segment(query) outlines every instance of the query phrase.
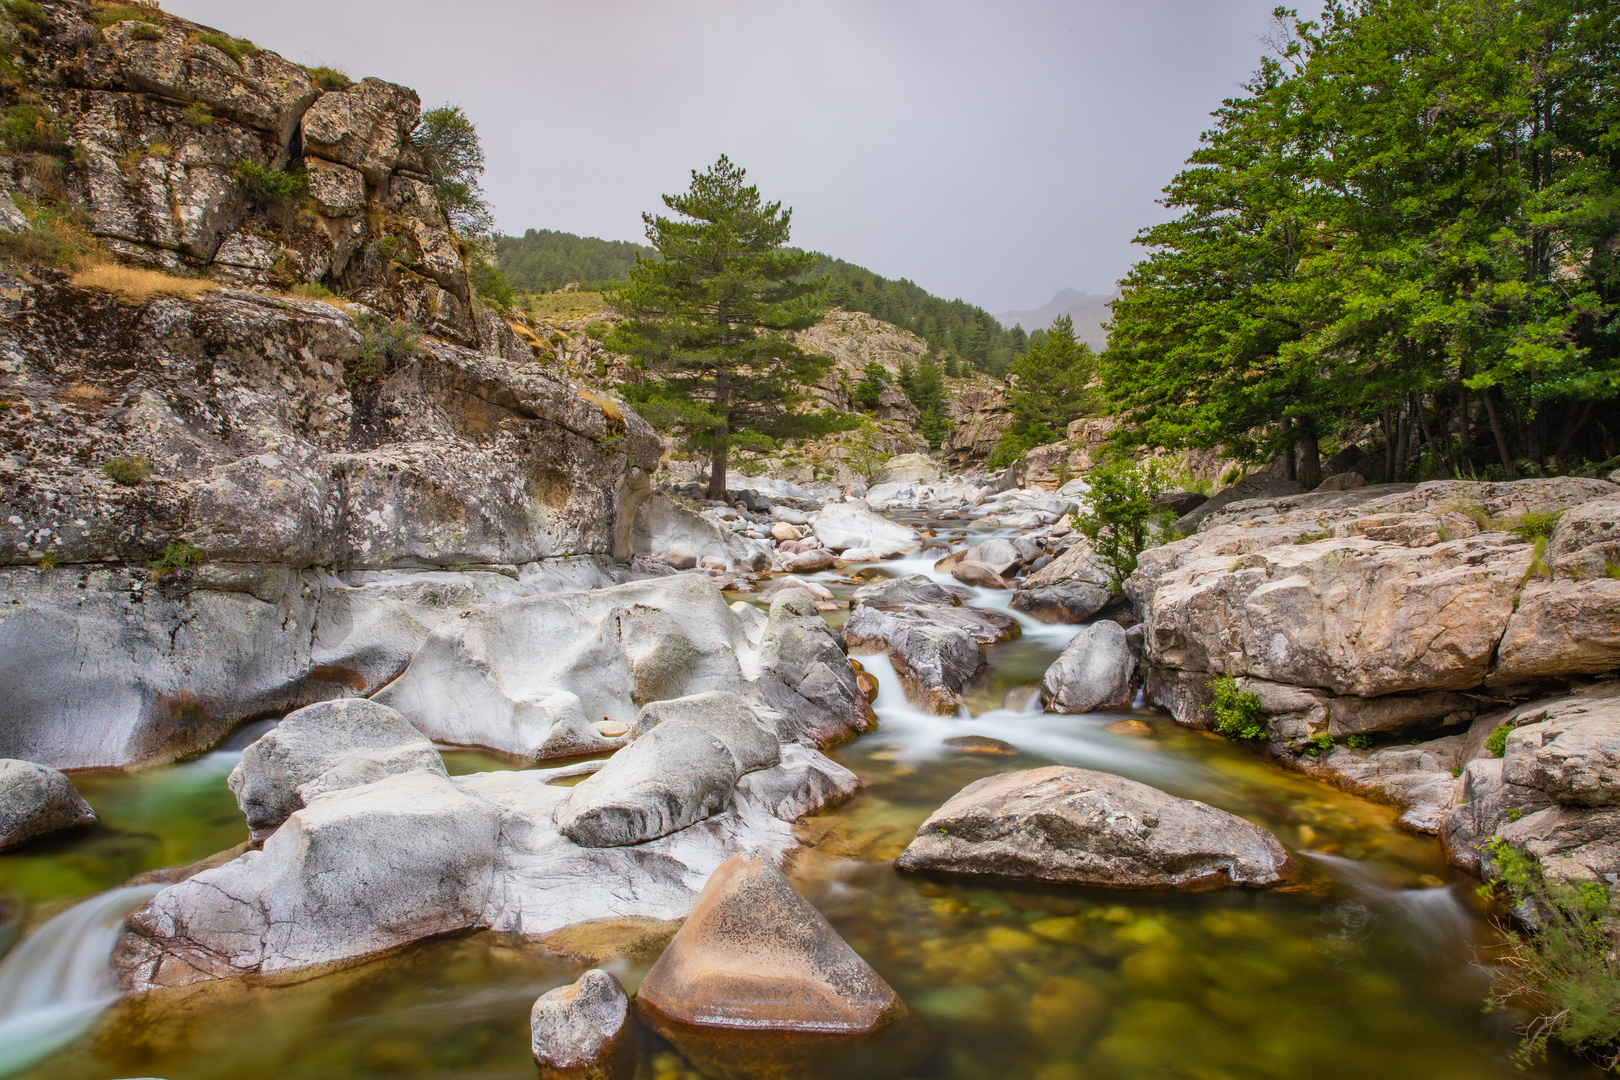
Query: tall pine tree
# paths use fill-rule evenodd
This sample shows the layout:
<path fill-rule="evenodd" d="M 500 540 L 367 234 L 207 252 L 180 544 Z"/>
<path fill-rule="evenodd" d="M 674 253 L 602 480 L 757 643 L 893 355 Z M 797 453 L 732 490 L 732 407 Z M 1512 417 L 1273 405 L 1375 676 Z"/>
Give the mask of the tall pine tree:
<path fill-rule="evenodd" d="M 704 173 L 693 172 L 688 192 L 662 197 L 675 218 L 643 214 L 647 238 L 663 261 L 638 260 L 627 286 L 611 300 L 626 320 L 615 327 L 610 346 L 631 357 L 653 376 L 636 395 L 643 403 L 662 404 L 684 430 L 687 447 L 710 455 L 709 498 L 725 499 L 728 456 L 734 446 L 771 448 L 774 439 L 804 427 L 805 416 L 796 410 L 806 399 L 804 388 L 824 375 L 831 361 L 798 348 L 784 335 L 813 325 L 825 313 L 821 283 L 806 278 L 818 259 L 814 254 L 784 249 L 790 234 L 791 209 L 763 201 L 756 187 L 744 183 L 746 172 L 723 156 Z"/>

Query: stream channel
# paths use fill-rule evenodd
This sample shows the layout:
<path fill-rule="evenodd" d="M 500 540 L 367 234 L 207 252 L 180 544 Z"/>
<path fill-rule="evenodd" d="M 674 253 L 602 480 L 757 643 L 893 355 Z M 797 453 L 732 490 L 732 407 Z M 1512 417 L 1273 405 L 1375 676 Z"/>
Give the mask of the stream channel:
<path fill-rule="evenodd" d="M 1395 811 L 1273 766 L 1220 737 L 1181 728 L 1153 709 L 1069 716 L 1003 708 L 1008 690 L 1034 685 L 1076 629 L 1014 614 L 1024 634 L 990 650 L 990 672 L 959 717 L 929 716 L 909 706 L 885 656 L 858 657 L 879 680 L 879 728 L 830 751 L 865 783 L 856 797 L 804 822 L 789 870 L 795 884 L 936 1032 L 940 1052 L 923 1075 L 954 1080 L 1108 1080 L 1143 1077 L 1467 1080 L 1603 1075 L 1565 1058 L 1521 1072 L 1514 1063 L 1516 1016 L 1484 1010 L 1496 939 L 1472 893 L 1476 882 L 1448 867 L 1437 842 L 1396 828 Z M 431 940 L 365 964 L 271 988 L 227 983 L 119 1002 L 108 992 L 107 961 L 121 916 L 156 891 L 151 885 L 115 891 L 144 871 L 184 865 L 244 842 L 247 829 L 224 780 L 246 744 L 271 726 L 266 722 L 241 730 L 224 748 L 181 764 L 130 773 L 78 773 L 72 778 L 101 818 L 97 828 L 0 856 L 0 1012 L 0 1076 L 39 1080 L 453 1077 L 532 1079 L 527 1014 L 539 993 L 575 979 L 586 964 L 488 933 Z M 1305 868 L 1303 884 L 1288 891 L 1225 890 L 1188 894 L 1006 886 L 899 875 L 891 865 L 924 818 L 964 785 L 983 776 L 1049 764 L 1075 765 L 1123 775 L 1233 812 L 1272 830 Z M 896 514 L 953 546 L 1003 535 L 953 520 Z M 697 1074 L 669 1049 L 651 1045 L 637 1080 L 696 1080 Z M 656 949 L 607 964 L 632 991 L 656 958 Z M 452 774 L 513 767 L 486 754 L 446 751 Z M 933 577 L 933 555 L 878 563 L 863 576 L 922 572 Z M 977 589 L 975 605 L 1006 612 L 1011 593 Z M 836 572 L 813 575 L 842 599 L 857 586 Z M 1005 743 L 965 751 L 946 742 L 970 734 Z M 1139 720 L 1151 731 L 1120 732 L 1121 720 Z"/>

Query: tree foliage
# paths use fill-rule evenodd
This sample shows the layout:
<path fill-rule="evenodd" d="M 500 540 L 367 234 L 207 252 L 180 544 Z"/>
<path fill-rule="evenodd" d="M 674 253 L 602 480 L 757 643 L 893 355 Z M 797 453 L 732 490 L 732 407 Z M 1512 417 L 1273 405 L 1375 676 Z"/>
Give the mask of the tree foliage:
<path fill-rule="evenodd" d="M 1155 459 L 1140 464 L 1118 456 L 1106 459 L 1084 476 L 1089 489 L 1084 508 L 1074 515 L 1077 528 L 1110 571 L 1110 584 L 1115 593 L 1121 593 L 1126 579 L 1135 571 L 1140 553 L 1148 547 L 1165 540 L 1174 516 L 1172 512 L 1153 505 L 1153 500 L 1168 488 L 1169 472 Z"/>
<path fill-rule="evenodd" d="M 1060 315 L 1048 330 L 1037 333 L 1025 353 L 1014 360 L 1011 369 L 1013 380 L 1008 402 L 1014 419 L 1000 437 L 988 465 L 1000 468 L 1021 458 L 1029 449 L 1063 439 L 1068 423 L 1089 413 L 1092 405 L 1091 382 L 1095 373 L 1095 359 L 1086 343 L 1076 340 L 1070 315 Z"/>
<path fill-rule="evenodd" d="M 1283 453 L 1308 483 L 1317 477 L 1321 440 L 1363 424 L 1383 433 L 1383 478 L 1568 469 L 1583 447 L 1590 459 L 1612 458 L 1620 378 L 1620 139 L 1620 9 L 1594 0 L 1334 0 L 1316 23 L 1279 7 L 1272 51 L 1239 96 L 1227 100 L 1163 200 L 1180 215 L 1138 235 L 1150 252 L 1124 280 L 1102 369 L 1108 399 L 1146 444 L 1173 448 L 1219 446 L 1252 461 Z"/>
<path fill-rule="evenodd" d="M 945 391 L 944 374 L 940 364 L 930 355 L 926 355 L 915 366 L 906 361 L 902 362 L 897 380 L 899 386 L 919 412 L 918 428 L 933 450 L 938 450 L 950 432 L 949 403 Z"/>
<path fill-rule="evenodd" d="M 703 174 L 694 171 L 688 192 L 662 197 L 673 216 L 643 214 L 647 237 L 661 260 L 639 259 L 625 288 L 611 298 L 625 320 L 616 326 L 608 344 L 644 368 L 652 378 L 628 393 L 637 403 L 659 404 L 684 429 L 686 445 L 711 456 L 710 498 L 724 498 L 728 452 L 738 445 L 768 450 L 776 438 L 806 430 L 804 387 L 817 381 L 830 366 L 830 359 L 801 350 L 784 335 L 817 323 L 825 311 L 820 283 L 807 277 L 816 257 L 787 248 L 792 211 L 762 199 L 756 187 L 744 184 L 746 173 L 723 156 Z"/>
<path fill-rule="evenodd" d="M 444 105 L 424 112 L 413 134 L 413 142 L 422 157 L 436 194 L 456 232 L 464 237 L 491 237 L 494 230 L 492 212 L 481 187 L 481 180 L 485 167 L 485 155 L 475 126 L 459 106 Z"/>

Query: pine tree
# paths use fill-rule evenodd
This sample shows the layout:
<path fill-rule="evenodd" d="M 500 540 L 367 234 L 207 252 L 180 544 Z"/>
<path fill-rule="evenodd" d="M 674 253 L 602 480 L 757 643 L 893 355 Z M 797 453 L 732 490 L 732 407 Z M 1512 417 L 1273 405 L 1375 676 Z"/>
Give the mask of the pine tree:
<path fill-rule="evenodd" d="M 807 399 L 803 387 L 822 377 L 832 361 L 800 349 L 783 335 L 813 325 L 825 313 L 821 282 L 807 279 L 818 256 L 785 248 L 790 234 L 791 211 L 763 201 L 756 187 L 744 184 L 746 173 L 723 156 L 705 173 L 694 172 L 688 192 L 662 197 L 676 218 L 643 214 L 648 239 L 663 261 L 638 260 L 627 286 L 611 300 L 626 320 L 615 328 L 609 346 L 632 357 L 653 376 L 636 395 L 640 403 L 661 403 L 684 430 L 686 447 L 708 453 L 712 463 L 708 497 L 725 499 L 728 455 L 733 447 L 773 448 L 775 439 L 802 430 L 808 417 L 795 410 Z"/>

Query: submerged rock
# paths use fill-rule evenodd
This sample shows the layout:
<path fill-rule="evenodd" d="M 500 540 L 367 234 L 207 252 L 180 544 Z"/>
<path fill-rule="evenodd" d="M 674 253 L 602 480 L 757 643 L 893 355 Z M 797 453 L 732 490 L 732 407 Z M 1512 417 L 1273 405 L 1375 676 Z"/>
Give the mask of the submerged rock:
<path fill-rule="evenodd" d="M 1271 833 L 1225 811 L 1110 774 L 1060 765 L 984 778 L 966 787 L 926 820 L 896 863 L 898 868 L 1121 888 L 1165 887 L 1198 890 L 1236 885 L 1267 886 L 1282 882 L 1292 867 L 1287 852 Z"/>
<path fill-rule="evenodd" d="M 612 1080 L 634 1072 L 626 1036 L 631 1026 L 630 1002 L 619 980 L 607 970 L 590 969 L 572 984 L 550 990 L 536 1000 L 531 1010 L 531 1051 L 544 1076 L 563 1076 L 575 1080 Z"/>
<path fill-rule="evenodd" d="M 69 779 L 58 770 L 32 762 L 12 759 L 0 759 L 0 851 L 58 831 L 94 824 L 97 820 L 94 811 L 79 794 Z"/>
<path fill-rule="evenodd" d="M 446 776 L 442 760 L 434 747 L 395 710 L 367 699 L 349 699 L 311 705 L 287 715 L 276 728 L 250 744 L 226 781 L 249 825 L 251 842 L 261 844 L 292 814 L 322 792 L 358 786 L 395 774 L 419 770 Z"/>
<path fill-rule="evenodd" d="M 687 920 L 640 986 L 636 1003 L 653 1026 L 680 1045 L 680 1024 L 749 1030 L 853 1034 L 870 1033 L 902 1015 L 905 1008 L 895 991 L 854 952 L 769 860 L 739 855 L 727 860 L 710 877 Z"/>
<path fill-rule="evenodd" d="M 1116 622 L 1103 620 L 1081 628 L 1044 675 L 1041 688 L 1043 699 L 1058 712 L 1069 713 L 1089 712 L 1097 709 L 1128 706 L 1132 700 L 1131 683 L 1137 660 L 1126 638 L 1126 631 Z"/>

